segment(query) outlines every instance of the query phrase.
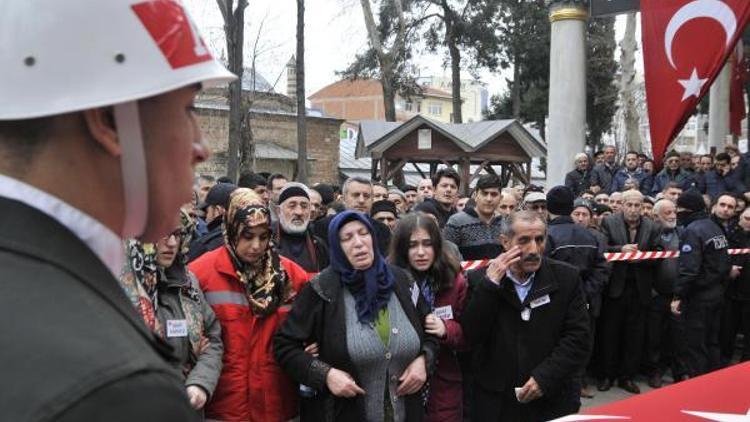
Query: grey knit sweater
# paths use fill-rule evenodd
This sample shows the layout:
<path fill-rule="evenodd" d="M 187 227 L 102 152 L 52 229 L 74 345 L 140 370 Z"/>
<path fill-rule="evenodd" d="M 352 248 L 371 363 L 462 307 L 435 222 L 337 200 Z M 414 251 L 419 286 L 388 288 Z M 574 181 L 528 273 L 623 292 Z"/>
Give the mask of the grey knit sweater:
<path fill-rule="evenodd" d="M 386 384 L 388 388 L 388 399 L 392 401 L 393 422 L 403 422 L 406 418 L 403 398 L 396 395 L 400 377 L 406 368 L 420 354 L 420 339 L 402 308 L 395 294 L 391 295 L 388 306 L 390 328 L 388 346 L 384 345 L 375 329 L 373 324 L 362 324 L 358 321 L 355 300 L 348 289 L 344 289 L 346 321 L 346 338 L 349 355 L 356 366 L 360 377 L 359 384 L 366 391 L 365 402 L 365 414 L 368 422 L 380 422 L 384 420 L 384 404 Z"/>

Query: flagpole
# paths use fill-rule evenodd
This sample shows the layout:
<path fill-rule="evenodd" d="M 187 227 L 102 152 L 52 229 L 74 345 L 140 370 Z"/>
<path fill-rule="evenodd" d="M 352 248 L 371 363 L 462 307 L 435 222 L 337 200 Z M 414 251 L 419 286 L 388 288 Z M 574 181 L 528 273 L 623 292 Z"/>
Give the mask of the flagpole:
<path fill-rule="evenodd" d="M 549 122 L 549 134 L 547 138 L 548 156 L 554 159 L 547 159 L 547 187 L 563 184 L 566 173 L 573 169 L 573 155 L 583 151 L 586 143 L 586 61 L 586 22 L 589 16 L 587 2 L 583 1 L 566 1 L 552 0 L 550 4 L 551 39 L 550 52 Z"/>

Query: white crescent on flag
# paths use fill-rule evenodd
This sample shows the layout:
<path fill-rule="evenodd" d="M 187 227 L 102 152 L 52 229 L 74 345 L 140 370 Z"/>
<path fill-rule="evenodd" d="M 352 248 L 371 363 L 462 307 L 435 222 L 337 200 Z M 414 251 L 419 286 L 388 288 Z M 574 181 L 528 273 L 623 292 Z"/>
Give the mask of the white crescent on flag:
<path fill-rule="evenodd" d="M 712 421 L 725 422 L 750 422 L 750 408 L 746 414 L 722 413 L 713 412 L 697 411 L 690 411 L 682 410 L 683 413 L 687 414 L 708 420 Z"/>
<path fill-rule="evenodd" d="M 622 416 L 594 415 L 589 415 L 580 414 L 576 415 L 570 415 L 550 421 L 551 422 L 568 422 L 591 421 L 596 421 L 619 420 L 627 420 L 631 419 L 630 417 Z"/>
<path fill-rule="evenodd" d="M 680 28 L 688 21 L 699 18 L 709 18 L 714 20 L 721 24 L 726 34 L 726 39 L 727 45 L 731 42 L 737 27 L 737 19 L 732 9 L 726 4 L 718 0 L 696 0 L 685 5 L 674 14 L 667 27 L 665 33 L 665 50 L 669 61 L 673 68 L 677 68 L 673 59 L 672 52 L 672 45 L 675 37 Z"/>

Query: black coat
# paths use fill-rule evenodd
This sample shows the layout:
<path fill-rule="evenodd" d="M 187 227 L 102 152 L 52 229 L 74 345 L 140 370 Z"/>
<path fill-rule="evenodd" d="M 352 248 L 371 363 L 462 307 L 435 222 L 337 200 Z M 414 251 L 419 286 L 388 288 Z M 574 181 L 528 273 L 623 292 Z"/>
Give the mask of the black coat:
<path fill-rule="evenodd" d="M 148 331 L 113 275 L 90 249 L 69 230 L 40 211 L 15 201 L 0 198 L 0 271 L 0 332 L 3 338 L 0 348 L 0 361 L 4 363 L 3 377 L 4 387 L 0 389 L 1 419 L 11 421 L 136 421 L 140 420 L 193 421 L 199 415 L 189 407 L 182 378 L 167 362 L 172 349 Z"/>
<path fill-rule="evenodd" d="M 204 254 L 224 245 L 223 228 L 223 217 L 218 217 L 211 221 L 207 226 L 208 232 L 199 238 L 192 241 L 188 252 L 188 262 L 191 262 L 198 258 Z"/>
<path fill-rule="evenodd" d="M 608 282 L 611 268 L 604 257 L 602 247 L 593 233 L 587 229 L 574 223 L 570 216 L 560 216 L 549 222 L 547 241 L 545 253 L 548 257 L 567 263 L 577 268 L 580 272 L 583 290 L 592 315 L 598 315 L 601 307 L 601 295 Z"/>
<path fill-rule="evenodd" d="M 591 176 L 590 169 L 582 172 L 576 169 L 575 169 L 566 174 L 564 185 L 572 190 L 576 197 L 581 195 L 585 191 L 589 189 L 591 184 L 590 181 Z"/>
<path fill-rule="evenodd" d="M 329 251 L 324 241 L 312 233 L 311 223 L 303 234 L 290 234 L 284 233 L 278 222 L 272 226 L 273 228 L 274 241 L 279 255 L 290 259 L 300 266 L 308 273 L 317 273 L 329 266 Z"/>
<path fill-rule="evenodd" d="M 601 224 L 602 233 L 607 237 L 608 243 L 607 252 L 620 252 L 624 244 L 637 243 L 639 251 L 653 251 L 658 250 L 660 229 L 651 219 L 642 218 L 634 243 L 629 241 L 629 230 L 622 213 L 618 213 L 604 219 Z M 651 291 L 654 281 L 656 260 L 646 260 L 634 262 L 613 262 L 607 294 L 612 299 L 621 297 L 625 289 L 629 268 L 634 271 L 639 300 L 642 305 L 650 304 L 651 297 Z"/>
<path fill-rule="evenodd" d="M 274 337 L 274 354 L 281 368 L 296 381 L 317 390 L 317 395 L 302 407 L 301 420 L 314 422 L 327 421 L 348 421 L 357 422 L 365 420 L 363 396 L 348 399 L 333 396 L 326 388 L 326 374 L 330 367 L 345 371 L 358 381 L 357 371 L 348 353 L 346 338 L 346 322 L 342 285 L 338 273 L 329 267 L 319 274 L 300 292 L 288 317 Z M 424 334 L 423 322 L 429 310 L 420 294 L 417 308 L 413 305 L 411 297 L 411 278 L 400 268 L 389 266 L 395 277 L 394 292 L 412 325 L 420 336 L 421 347 L 426 359 L 429 374 L 434 365 L 434 360 L 439 348 L 439 342 L 435 337 Z M 405 398 L 406 421 L 422 421 L 424 411 L 421 395 L 417 393 Z M 304 344 L 319 343 L 319 359 L 304 352 Z"/>
<path fill-rule="evenodd" d="M 557 413 L 561 409 L 569 409 L 571 403 L 579 401 L 580 381 L 577 375 L 586 365 L 590 351 L 590 325 L 578 270 L 567 264 L 547 258 L 543 258 L 541 267 L 536 273 L 533 285 L 522 305 L 511 282 L 506 276 L 498 286 L 487 279 L 486 268 L 469 273 L 475 288 L 461 319 L 464 335 L 473 351 L 474 367 L 474 378 L 481 387 L 492 392 L 510 392 L 515 387 L 522 387 L 532 375 L 543 391 L 543 397 L 524 406 L 531 420 L 546 420 L 563 415 Z M 520 316 L 523 309 L 530 306 L 530 302 L 549 295 L 549 303 L 533 308 L 529 321 L 523 321 Z"/>
<path fill-rule="evenodd" d="M 728 293 L 730 298 L 743 301 L 750 301 L 750 255 L 743 254 L 741 255 L 736 255 L 733 264 L 741 266 L 742 268 L 740 275 L 736 280 L 730 281 L 730 288 L 727 293 Z M 743 233 L 744 241 L 741 245 L 736 246 L 744 249 L 750 245 L 750 234 L 746 232 Z"/>

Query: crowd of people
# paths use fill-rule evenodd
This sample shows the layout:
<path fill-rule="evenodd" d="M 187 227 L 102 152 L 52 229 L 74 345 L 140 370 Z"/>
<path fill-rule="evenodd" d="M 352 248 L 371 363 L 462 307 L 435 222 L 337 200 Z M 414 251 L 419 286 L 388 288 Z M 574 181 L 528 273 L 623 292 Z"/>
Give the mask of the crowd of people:
<path fill-rule="evenodd" d="M 412 185 L 390 186 L 363 178 L 349 178 L 340 187 L 324 184 L 305 186 L 278 174 L 243 174 L 238 180 L 195 177 L 196 166 L 209 158 L 195 112 L 196 95 L 205 87 L 227 84 L 237 78 L 209 53 L 180 1 L 94 1 L 9 2 L 0 15 L 0 28 L 13 36 L 0 54 L 5 76 L 0 79 L 0 243 L 0 361 L 5 363 L 0 403 L 5 420 L 99 421 L 421 421 L 542 421 L 578 411 L 591 379 L 602 392 L 615 386 L 638 394 L 634 376 L 645 373 L 652 388 L 661 386 L 668 371 L 674 383 L 735 363 L 739 333 L 744 340 L 739 360 L 750 358 L 750 270 L 745 255 L 728 252 L 748 245 L 750 160 L 731 144 L 715 156 L 668 152 L 663 171 L 644 155 L 629 151 L 618 164 L 614 147 L 607 147 L 593 156 L 578 155 L 563 187 L 507 186 L 494 174 L 480 176 L 466 197 L 458 191 L 472 184 L 447 167 Z M 679 258 L 608 262 L 606 252 L 675 251 Z M 461 269 L 464 261 L 486 260 L 486 265 L 468 272 Z"/>
<path fill-rule="evenodd" d="M 495 174 L 479 176 L 468 197 L 458 194 L 463 182 L 455 170 L 446 167 L 415 185 L 395 187 L 357 177 L 347 179 L 341 187 L 318 183 L 309 187 L 279 174 L 242 174 L 236 184 L 227 178 L 198 177 L 192 201 L 183 207 L 179 226 L 156 244 L 128 242 L 128 263 L 121 282 L 149 327 L 174 346 L 191 404 L 210 420 L 233 421 L 341 420 L 398 421 L 459 421 L 472 420 L 543 421 L 578 411 L 582 399 L 596 394 L 587 381 L 592 379 L 600 392 L 615 386 L 637 395 L 636 375 L 645 374 L 652 389 L 661 387 L 667 378 L 677 382 L 729 365 L 735 357 L 737 335 L 750 340 L 750 267 L 744 270 L 745 255 L 729 256 L 728 249 L 746 247 L 750 238 L 750 209 L 746 210 L 743 183 L 746 161 L 732 145 L 715 157 L 667 153 L 664 170 L 655 175 L 640 154 L 628 152 L 619 166 L 612 147 L 606 147 L 593 167 L 588 156 L 579 154 L 565 184 L 546 191 L 534 185 L 505 187 Z M 680 251 L 679 258 L 607 262 L 606 252 Z M 484 260 L 486 266 L 463 272 L 462 262 Z M 741 359 L 750 358 L 750 348 L 744 346 Z"/>

